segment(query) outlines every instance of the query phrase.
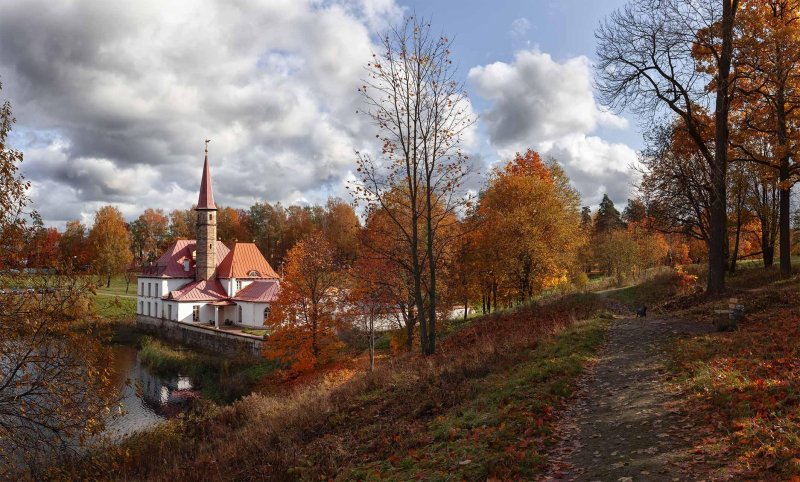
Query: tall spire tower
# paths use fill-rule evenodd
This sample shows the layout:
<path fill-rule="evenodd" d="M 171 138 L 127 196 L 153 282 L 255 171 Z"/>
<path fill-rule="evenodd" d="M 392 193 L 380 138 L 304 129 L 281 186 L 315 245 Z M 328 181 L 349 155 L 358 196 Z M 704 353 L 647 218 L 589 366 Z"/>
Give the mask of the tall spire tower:
<path fill-rule="evenodd" d="M 216 262 L 216 238 L 217 208 L 214 202 L 211 178 L 208 159 L 208 144 L 211 140 L 205 139 L 205 158 L 198 201 L 196 209 L 197 215 L 197 239 L 196 280 L 208 280 L 215 278 Z"/>

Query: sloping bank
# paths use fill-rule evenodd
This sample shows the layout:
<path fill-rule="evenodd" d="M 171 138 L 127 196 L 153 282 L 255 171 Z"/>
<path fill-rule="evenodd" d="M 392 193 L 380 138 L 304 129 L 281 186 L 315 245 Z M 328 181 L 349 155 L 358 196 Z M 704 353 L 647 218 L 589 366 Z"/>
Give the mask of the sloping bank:
<path fill-rule="evenodd" d="M 426 358 L 408 354 L 384 361 L 373 374 L 360 373 L 339 384 L 309 386 L 283 396 L 250 395 L 227 407 L 214 407 L 207 413 L 174 420 L 132 438 L 123 444 L 66 469 L 65 477 L 108 477 L 109 472 L 122 479 L 178 480 L 202 476 L 209 479 L 365 479 L 387 477 L 394 479 L 484 480 L 491 476 L 507 479 L 530 478 L 544 468 L 546 449 L 554 442 L 552 430 L 558 409 L 573 391 L 575 379 L 602 343 L 609 322 L 602 310 L 602 300 L 592 295 L 571 295 L 543 305 L 530 306 L 511 312 L 481 317 L 444 338 L 436 355 Z"/>

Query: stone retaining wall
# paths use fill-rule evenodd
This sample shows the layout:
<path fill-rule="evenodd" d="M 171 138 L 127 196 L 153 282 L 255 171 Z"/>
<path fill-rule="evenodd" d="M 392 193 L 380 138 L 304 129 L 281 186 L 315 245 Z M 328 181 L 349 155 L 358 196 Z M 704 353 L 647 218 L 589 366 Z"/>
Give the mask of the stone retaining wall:
<path fill-rule="evenodd" d="M 152 335 L 190 346 L 227 355 L 235 355 L 243 353 L 255 355 L 260 355 L 262 340 L 258 337 L 250 335 L 218 330 L 214 327 L 138 315 L 137 320 L 137 327 Z"/>

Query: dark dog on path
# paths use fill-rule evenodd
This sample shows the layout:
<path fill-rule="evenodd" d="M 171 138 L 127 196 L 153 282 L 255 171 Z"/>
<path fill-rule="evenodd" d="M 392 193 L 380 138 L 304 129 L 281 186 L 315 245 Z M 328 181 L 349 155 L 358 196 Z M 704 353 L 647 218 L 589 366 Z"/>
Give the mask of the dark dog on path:
<path fill-rule="evenodd" d="M 637 309 L 636 312 L 636 318 L 645 318 L 647 315 L 647 307 L 643 305 L 643 306 Z"/>

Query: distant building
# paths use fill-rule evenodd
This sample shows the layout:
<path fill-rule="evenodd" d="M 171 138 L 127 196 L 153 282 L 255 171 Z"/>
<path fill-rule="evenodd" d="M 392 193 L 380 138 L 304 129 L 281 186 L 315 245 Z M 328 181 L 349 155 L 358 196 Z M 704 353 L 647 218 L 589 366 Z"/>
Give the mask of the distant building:
<path fill-rule="evenodd" d="M 144 268 L 137 281 L 137 315 L 142 318 L 146 317 L 216 327 L 231 325 L 245 328 L 262 327 L 279 289 L 279 277 L 254 243 L 236 243 L 230 248 L 216 238 L 217 208 L 214 202 L 207 150 L 206 151 L 197 208 L 197 240 L 178 240 L 164 252 L 156 262 Z"/>

